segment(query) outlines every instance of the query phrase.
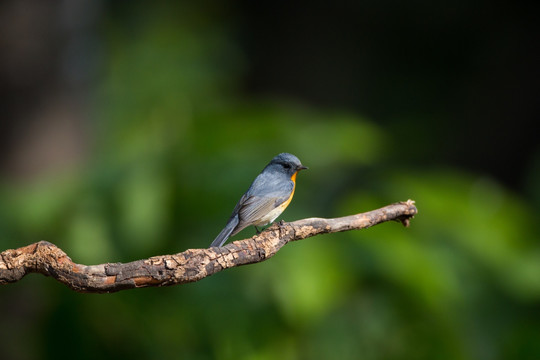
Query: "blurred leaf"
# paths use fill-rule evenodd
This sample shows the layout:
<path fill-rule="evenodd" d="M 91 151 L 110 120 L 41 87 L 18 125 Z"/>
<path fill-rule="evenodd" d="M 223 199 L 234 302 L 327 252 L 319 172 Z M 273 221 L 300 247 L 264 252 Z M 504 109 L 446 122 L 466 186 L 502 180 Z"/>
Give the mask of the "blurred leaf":
<path fill-rule="evenodd" d="M 79 202 L 78 207 L 69 224 L 66 236 L 68 245 L 66 251 L 69 249 L 69 254 L 75 262 L 86 264 L 98 264 L 109 261 L 113 258 L 114 253 L 111 244 L 107 225 L 107 221 L 103 218 L 103 203 L 97 197 L 88 197 L 83 199 Z"/>
<path fill-rule="evenodd" d="M 123 247 L 130 249 L 136 253 L 146 249 L 152 249 L 152 243 L 163 241 L 165 226 L 167 219 L 167 198 L 169 194 L 168 184 L 163 176 L 161 169 L 154 163 L 132 169 L 127 175 L 121 183 L 117 192 L 119 206 L 121 230 L 122 234 L 121 239 L 126 242 Z"/>

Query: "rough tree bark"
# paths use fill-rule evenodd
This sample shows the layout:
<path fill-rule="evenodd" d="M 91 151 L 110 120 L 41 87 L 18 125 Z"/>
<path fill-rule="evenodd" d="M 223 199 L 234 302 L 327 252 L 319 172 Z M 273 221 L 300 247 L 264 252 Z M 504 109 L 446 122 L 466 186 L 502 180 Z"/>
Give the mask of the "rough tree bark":
<path fill-rule="evenodd" d="M 264 261 L 272 256 L 287 243 L 321 234 L 367 228 L 380 223 L 392 220 L 401 221 L 405 226 L 409 226 L 409 220 L 418 212 L 413 201 L 409 200 L 364 213 L 334 219 L 312 218 L 286 223 L 276 223 L 260 234 L 248 239 L 233 242 L 223 247 L 203 249 L 190 249 L 177 254 L 157 256 L 128 263 L 111 263 L 88 266 L 74 263 L 62 250 L 49 242 L 43 241 L 16 249 L 6 250 L 0 254 L 0 285 L 16 282 L 29 273 L 39 273 L 52 277 L 75 291 L 91 293 L 109 293 L 132 288 L 156 286 L 167 286 L 197 281 L 228 268 Z"/>

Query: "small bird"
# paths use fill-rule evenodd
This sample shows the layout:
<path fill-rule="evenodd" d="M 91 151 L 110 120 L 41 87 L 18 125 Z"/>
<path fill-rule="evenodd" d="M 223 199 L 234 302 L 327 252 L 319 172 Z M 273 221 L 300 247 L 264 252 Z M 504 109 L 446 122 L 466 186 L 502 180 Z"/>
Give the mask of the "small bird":
<path fill-rule="evenodd" d="M 219 247 L 223 245 L 231 235 L 233 236 L 248 226 L 253 225 L 259 233 L 257 226 L 264 226 L 274 221 L 285 209 L 291 201 L 295 190 L 297 172 L 308 168 L 302 165 L 299 159 L 294 155 L 287 153 L 281 153 L 273 158 L 270 162 L 255 179 L 247 191 L 240 199 L 236 205 L 225 227 L 219 234 L 212 243 L 210 247 Z"/>

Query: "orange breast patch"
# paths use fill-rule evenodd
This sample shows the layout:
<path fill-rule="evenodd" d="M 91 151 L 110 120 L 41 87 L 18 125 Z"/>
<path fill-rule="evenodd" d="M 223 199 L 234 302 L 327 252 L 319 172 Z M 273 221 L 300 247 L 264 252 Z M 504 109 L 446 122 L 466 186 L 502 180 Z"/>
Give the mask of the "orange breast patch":
<path fill-rule="evenodd" d="M 295 191 L 296 181 L 296 177 L 298 172 L 295 172 L 291 177 L 292 182 L 293 180 L 293 189 L 291 193 L 289 198 L 283 203 L 278 207 L 282 208 L 284 210 L 290 203 L 291 202 Z"/>

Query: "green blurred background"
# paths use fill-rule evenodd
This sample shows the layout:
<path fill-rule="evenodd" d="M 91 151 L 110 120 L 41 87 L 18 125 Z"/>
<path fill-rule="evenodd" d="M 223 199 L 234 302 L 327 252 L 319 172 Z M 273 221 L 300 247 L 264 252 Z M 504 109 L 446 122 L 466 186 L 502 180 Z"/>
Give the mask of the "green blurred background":
<path fill-rule="evenodd" d="M 0 359 L 116 359 L 120 358 L 259 359 L 540 359 L 540 254 L 538 212 L 540 205 L 540 148 L 531 124 L 538 116 L 538 63 L 531 50 L 537 46 L 537 5 L 521 2 L 447 1 L 314 3 L 306 1 L 261 4 L 247 1 L 147 2 L 10 0 L 0 4 L 0 78 L 2 118 L 0 137 L 0 251 L 43 240 L 57 244 L 79 263 L 125 262 L 209 245 L 225 223 L 240 195 L 273 156 L 284 151 L 297 155 L 310 170 L 300 174 L 294 202 L 281 217 L 287 221 L 316 216 L 337 217 L 365 211 L 410 198 L 416 200 L 419 212 L 408 230 L 393 222 L 362 231 L 320 236 L 289 245 L 267 262 L 225 271 L 196 283 L 175 287 L 132 290 L 107 295 L 79 294 L 52 280 L 35 274 L 0 289 Z M 253 236 L 253 229 L 246 229 L 234 239 Z"/>

